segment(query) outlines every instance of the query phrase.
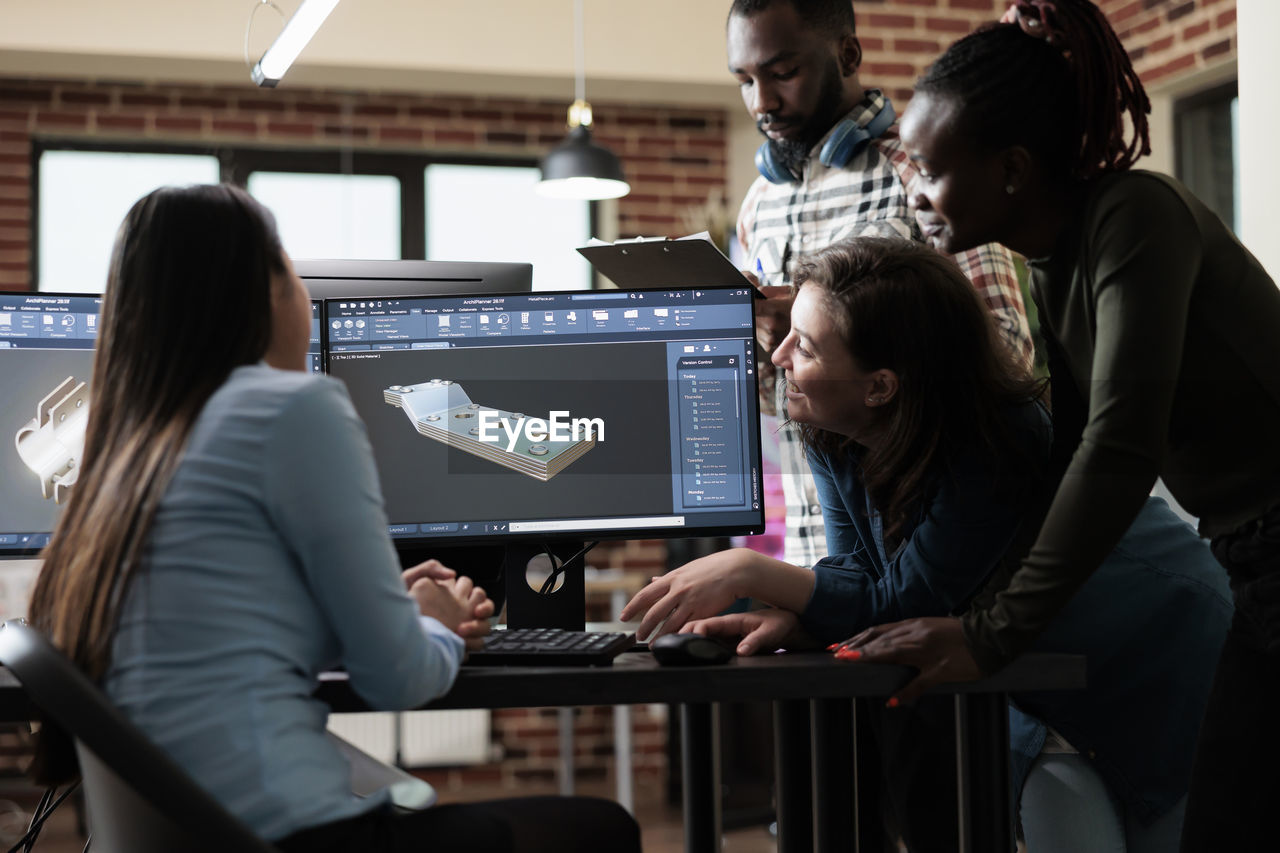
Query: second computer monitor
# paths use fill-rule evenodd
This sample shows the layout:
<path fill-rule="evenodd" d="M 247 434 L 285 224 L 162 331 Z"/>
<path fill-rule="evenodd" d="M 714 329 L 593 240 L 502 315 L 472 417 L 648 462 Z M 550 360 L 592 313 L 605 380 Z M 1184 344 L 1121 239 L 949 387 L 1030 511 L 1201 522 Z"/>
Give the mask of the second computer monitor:
<path fill-rule="evenodd" d="M 498 293 L 529 291 L 532 286 L 532 265 L 528 263 L 406 260 L 318 260 L 298 259 L 293 262 L 296 271 L 314 299 L 369 296 L 403 296 L 408 295 Z"/>
<path fill-rule="evenodd" d="M 62 508 L 76 487 L 83 452 L 94 351 L 102 305 L 101 296 L 40 292 L 0 293 L 0 398 L 5 404 L 0 409 L 0 557 L 32 556 L 46 545 Z"/>
<path fill-rule="evenodd" d="M 759 531 L 763 526 L 752 298 L 749 287 L 698 290 L 584 292 L 327 300 L 324 331 L 329 373 L 344 382 L 370 435 L 393 535 L 401 546 L 479 542 L 715 535 Z"/>

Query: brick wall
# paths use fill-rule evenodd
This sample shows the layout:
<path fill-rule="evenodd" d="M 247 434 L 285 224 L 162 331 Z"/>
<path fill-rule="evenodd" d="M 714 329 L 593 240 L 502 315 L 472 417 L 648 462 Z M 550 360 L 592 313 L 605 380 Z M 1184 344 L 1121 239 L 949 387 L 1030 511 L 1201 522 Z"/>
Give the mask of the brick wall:
<path fill-rule="evenodd" d="M 209 144 L 223 143 L 337 149 L 347 140 L 360 149 L 537 157 L 563 139 L 566 103 L 462 97 L 430 97 L 396 94 L 349 95 L 335 92 L 282 89 L 177 87 L 0 78 L 0 288 L 27 288 L 30 283 L 31 142 L 40 137 Z M 633 192 L 619 202 L 619 235 L 674 233 L 679 229 L 681 213 L 725 192 L 726 118 L 723 109 L 667 108 L 600 103 L 595 105 L 597 138 L 620 155 Z"/>
<path fill-rule="evenodd" d="M 1236 34 L 1236 0 L 1102 0 L 1099 4 L 1118 33 L 1145 85 L 1163 83 L 1235 55 L 1237 49 Z"/>
<path fill-rule="evenodd" d="M 882 88 L 894 101 L 900 112 L 910 99 L 914 82 L 931 60 L 949 45 L 981 24 L 996 19 L 1007 4 L 999 0 L 854 0 L 859 38 L 864 52 L 861 77 L 866 85 Z"/>
<path fill-rule="evenodd" d="M 981 24 L 997 19 L 1010 4 L 1005 0 L 854 0 L 864 57 L 862 76 L 867 84 L 883 88 L 901 108 L 909 101 L 914 81 L 933 58 L 954 41 Z M 1125 45 L 1146 85 L 1163 82 L 1235 54 L 1236 0 L 1097 0 Z"/>

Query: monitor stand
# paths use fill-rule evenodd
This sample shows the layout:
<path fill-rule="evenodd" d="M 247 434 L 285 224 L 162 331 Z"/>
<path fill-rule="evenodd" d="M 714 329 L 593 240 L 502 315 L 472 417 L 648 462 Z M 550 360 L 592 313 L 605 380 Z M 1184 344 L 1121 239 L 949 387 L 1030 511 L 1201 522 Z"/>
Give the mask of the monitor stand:
<path fill-rule="evenodd" d="M 556 542 L 537 544 L 507 544 L 504 562 L 507 602 L 507 624 L 509 628 L 560 628 L 579 631 L 584 629 L 586 605 L 584 571 L 587 549 L 581 542 Z M 544 581 L 553 566 L 561 569 L 555 580 L 555 585 L 546 592 L 540 590 L 547 586 Z"/>
<path fill-rule="evenodd" d="M 480 585 L 493 601 L 498 613 L 506 604 L 506 621 L 509 628 L 536 628 L 547 627 L 581 630 L 585 627 L 586 600 L 583 570 L 587 551 L 582 542 L 557 542 L 546 543 L 514 543 L 503 546 L 458 546 L 404 550 L 400 552 L 401 563 L 406 568 L 434 558 Z M 530 574 L 540 587 L 551 566 L 548 551 L 562 569 L 555 588 L 545 594 L 530 584 Z"/>

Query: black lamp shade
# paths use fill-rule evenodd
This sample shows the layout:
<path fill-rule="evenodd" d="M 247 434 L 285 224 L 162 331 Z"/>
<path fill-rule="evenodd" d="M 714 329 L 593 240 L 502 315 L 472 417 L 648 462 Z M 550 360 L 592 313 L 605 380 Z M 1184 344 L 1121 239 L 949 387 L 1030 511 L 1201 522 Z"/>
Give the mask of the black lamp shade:
<path fill-rule="evenodd" d="M 537 191 L 542 195 L 561 198 L 592 199 L 616 198 L 627 194 L 630 188 L 625 180 L 619 158 L 608 149 L 595 143 L 587 126 L 579 125 L 571 129 L 567 138 L 545 156 L 540 165 L 542 177 Z"/>

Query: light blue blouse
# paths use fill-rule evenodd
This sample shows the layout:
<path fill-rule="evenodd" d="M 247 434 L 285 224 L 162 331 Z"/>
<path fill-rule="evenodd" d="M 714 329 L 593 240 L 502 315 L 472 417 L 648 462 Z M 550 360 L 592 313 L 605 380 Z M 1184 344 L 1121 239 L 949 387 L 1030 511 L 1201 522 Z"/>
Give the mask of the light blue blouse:
<path fill-rule="evenodd" d="M 449 689 L 463 656 L 463 641 L 434 619 L 422 617 L 401 583 L 367 435 L 342 385 L 330 378 L 277 370 L 261 364 L 237 368 L 199 414 L 178 469 L 158 509 L 143 566 L 124 601 L 104 689 L 121 710 L 236 816 L 267 840 L 383 806 L 386 798 L 359 799 L 349 792 L 349 766 L 324 735 L 328 706 L 311 697 L 319 671 L 342 662 L 357 693 L 375 709 L 403 709 L 419 706 Z"/>

